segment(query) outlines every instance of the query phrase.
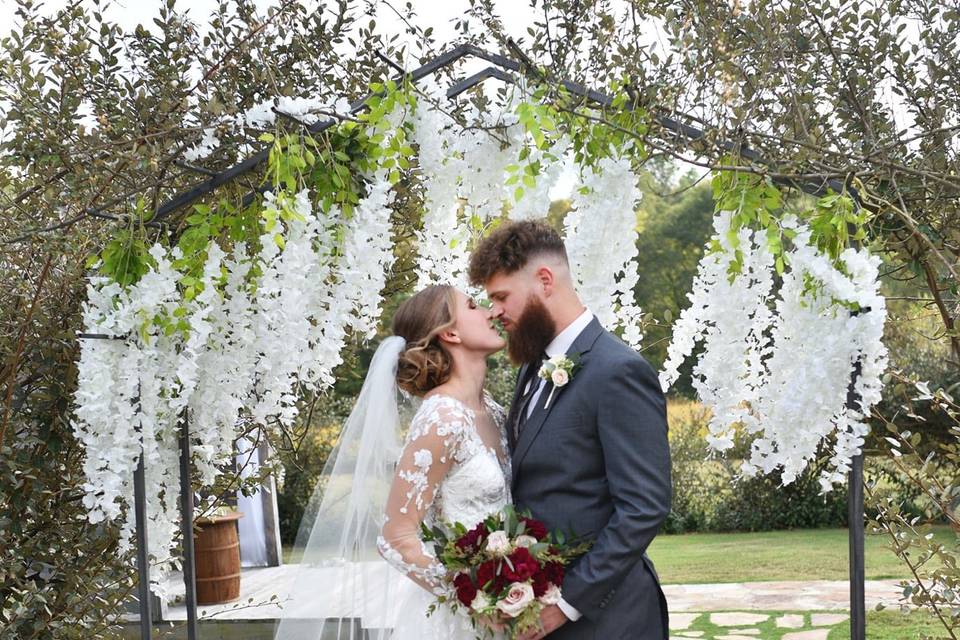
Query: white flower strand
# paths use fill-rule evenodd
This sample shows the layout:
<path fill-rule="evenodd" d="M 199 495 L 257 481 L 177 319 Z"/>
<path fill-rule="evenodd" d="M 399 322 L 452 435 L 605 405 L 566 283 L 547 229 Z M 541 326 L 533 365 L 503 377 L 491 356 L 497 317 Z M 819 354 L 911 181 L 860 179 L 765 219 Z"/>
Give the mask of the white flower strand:
<path fill-rule="evenodd" d="M 624 340 L 636 349 L 642 343 L 641 310 L 635 305 L 633 289 L 639 274 L 636 243 L 637 233 L 636 205 L 641 195 L 636 183 L 636 177 L 627 160 L 606 158 L 600 162 L 599 171 L 591 171 L 584 176 L 581 188 L 575 192 L 572 202 L 573 210 L 568 213 L 565 222 L 565 243 L 578 291 L 584 303 L 607 329 L 622 328 Z"/>
<path fill-rule="evenodd" d="M 790 484 L 825 445 L 829 450 L 829 468 L 820 475 L 823 490 L 844 481 L 851 457 L 859 452 L 868 429 L 863 418 L 880 398 L 881 378 L 888 359 L 882 340 L 886 304 L 878 289 L 879 260 L 865 250 L 845 249 L 840 258 L 849 276 L 835 269 L 833 262 L 810 242 L 811 230 L 789 215 L 780 224 L 796 232 L 774 311 L 770 310 L 773 264 L 761 232 L 739 231 L 739 245 L 744 267 L 731 284 L 726 272 L 735 255 L 727 237 L 731 213 L 719 212 L 713 222 L 722 251 L 703 256 L 690 298 L 692 304 L 681 313 L 660 379 L 665 390 L 677 379 L 679 367 L 701 341 L 705 347 L 693 371 L 693 383 L 702 402 L 713 410 L 708 441 L 716 452 L 731 448 L 734 428 L 741 424 L 754 435 L 750 458 L 741 465 L 744 475 L 780 471 L 783 484 Z M 857 381 L 858 407 L 846 408 L 847 390 L 856 362 L 863 366 Z M 843 303 L 857 303 L 863 311 L 852 316 Z"/>
<path fill-rule="evenodd" d="M 253 330 L 254 314 L 246 280 L 252 263 L 246 256 L 246 243 L 238 243 L 229 257 L 225 256 L 216 244 L 210 246 L 203 280 L 204 292 L 199 298 L 210 305 L 207 317 L 210 327 L 207 341 L 196 359 L 198 382 L 189 401 L 190 432 L 197 443 L 192 447 L 193 463 L 205 486 L 211 485 L 220 473 L 218 466 L 229 461 L 232 443 L 237 436 L 237 420 L 253 388 L 253 379 L 249 373 L 255 370 L 257 358 L 255 335 Z M 223 294 L 219 294 L 214 281 L 221 275 L 214 265 L 221 265 L 227 271 Z"/>
<path fill-rule="evenodd" d="M 211 486 L 221 471 L 218 467 L 231 459 L 242 412 L 248 409 L 254 422 L 268 428 L 274 418 L 289 425 L 296 416 L 297 386 L 317 390 L 333 383 L 332 371 L 341 361 L 340 351 L 350 328 L 369 336 L 379 320 L 382 287 L 393 263 L 393 245 L 389 226 L 392 192 L 384 170 L 371 176 L 368 192 L 348 221 L 337 210 L 314 209 L 305 190 L 292 197 L 267 194 L 264 209 L 276 215 L 276 225 L 260 237 L 260 253 L 250 258 L 246 244 L 237 243 L 229 257 L 214 243 L 208 245 L 199 294 L 184 303 L 177 287 L 182 275 L 173 268 L 173 261 L 182 257 L 178 248 L 168 251 L 157 244 L 149 250 L 157 265 L 127 290 L 105 278 L 91 278 L 83 314 L 85 331 L 120 336 L 127 340 L 86 340 L 82 342 L 74 430 L 86 449 L 84 502 L 92 522 L 120 519 L 121 553 L 130 549 L 134 528 L 132 475 L 142 450 L 145 465 L 149 552 L 155 566 L 151 581 L 153 592 L 165 598 L 165 576 L 175 561 L 171 548 L 179 527 L 179 422 L 185 408 L 190 422 L 194 464 L 204 486 Z M 166 332 L 151 320 L 156 316 L 187 322 L 189 333 Z M 335 242 L 337 227 L 343 225 L 345 240 L 338 253 Z M 248 275 L 256 263 L 261 273 L 253 282 Z M 141 428 L 142 447 L 133 429 Z"/>
<path fill-rule="evenodd" d="M 467 246 L 470 239 L 470 230 L 461 220 L 462 203 L 458 192 L 464 162 L 458 157 L 458 138 L 451 132 L 452 121 L 425 100 L 421 100 L 414 115 L 414 138 L 419 150 L 418 161 L 425 185 L 423 227 L 417 232 L 419 260 L 418 267 L 417 289 L 422 289 L 432 284 L 452 284 L 462 287 L 466 285 L 467 257 Z"/>
<path fill-rule="evenodd" d="M 703 343 L 704 349 L 693 370 L 693 385 L 703 403 L 712 408 L 707 439 L 713 450 L 724 451 L 733 446 L 733 428 L 737 423 L 753 424 L 754 418 L 749 409 L 756 399 L 763 371 L 761 362 L 770 346 L 763 333 L 771 320 L 768 304 L 772 283 L 773 257 L 767 249 L 761 233 L 753 234 L 747 229 L 740 229 L 738 240 L 743 262 L 741 273 L 731 283 L 727 272 L 734 259 L 734 251 L 726 232 L 730 224 L 731 212 L 718 212 L 714 220 L 715 234 L 712 239 L 720 243 L 722 251 L 703 256 L 689 298 L 692 304 L 682 311 L 673 329 L 673 339 L 668 349 L 668 357 L 660 376 L 665 391 L 677 379 L 679 365 L 691 355 L 698 343 Z"/>
<path fill-rule="evenodd" d="M 821 474 L 820 482 L 824 490 L 845 480 L 852 456 L 858 454 L 869 429 L 863 418 L 880 399 L 881 377 L 887 365 L 887 351 L 881 340 L 886 313 L 884 299 L 879 292 L 879 258 L 869 255 L 866 249 L 847 249 L 839 257 L 850 276 L 838 271 L 827 256 L 819 252 L 811 242 L 809 229 L 788 217 L 783 226 L 795 228 L 798 233 L 789 256 L 791 270 L 785 274 L 772 331 L 773 351 L 767 365 L 768 373 L 760 390 L 755 410 L 763 427 L 762 437 L 754 441 L 751 457 L 744 465 L 745 474 L 782 468 L 784 483 L 790 483 L 814 457 L 820 444 L 834 438 L 828 469 Z M 858 397 L 858 407 L 846 407 L 848 386 L 857 361 L 863 365 L 855 387 Z M 854 315 L 837 302 L 856 302 L 863 311 Z M 812 290 L 805 284 L 812 281 L 820 285 Z"/>

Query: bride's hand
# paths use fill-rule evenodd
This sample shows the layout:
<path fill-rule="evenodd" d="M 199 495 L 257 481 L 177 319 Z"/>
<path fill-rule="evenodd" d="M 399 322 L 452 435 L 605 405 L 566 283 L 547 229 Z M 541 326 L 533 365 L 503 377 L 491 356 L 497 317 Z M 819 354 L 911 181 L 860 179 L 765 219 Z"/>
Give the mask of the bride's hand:
<path fill-rule="evenodd" d="M 477 619 L 481 624 L 495 632 L 500 632 L 506 630 L 506 625 L 504 619 L 498 613 L 479 616 Z"/>

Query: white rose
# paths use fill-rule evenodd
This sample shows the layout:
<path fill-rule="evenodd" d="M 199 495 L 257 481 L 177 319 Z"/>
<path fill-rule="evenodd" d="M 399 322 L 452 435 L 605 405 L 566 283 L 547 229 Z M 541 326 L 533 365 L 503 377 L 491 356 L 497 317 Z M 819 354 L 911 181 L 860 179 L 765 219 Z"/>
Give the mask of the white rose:
<path fill-rule="evenodd" d="M 510 542 L 506 532 L 502 530 L 498 530 L 489 534 L 486 544 L 486 549 L 492 553 L 499 555 L 505 555 L 510 549 Z"/>
<path fill-rule="evenodd" d="M 482 591 L 478 591 L 476 596 L 470 605 L 471 610 L 479 612 L 486 610 L 491 604 L 490 600 L 486 593 Z"/>
<path fill-rule="evenodd" d="M 516 538 L 515 543 L 516 547 L 521 547 L 528 548 L 537 543 L 537 539 L 531 536 L 527 535 L 521 535 Z"/>
<path fill-rule="evenodd" d="M 558 368 L 553 371 L 551 375 L 551 379 L 555 387 L 561 387 L 567 384 L 569 380 L 569 376 L 566 370 Z"/>
<path fill-rule="evenodd" d="M 505 598 L 497 603 L 496 608 L 511 618 L 515 618 L 522 614 L 527 607 L 535 598 L 532 586 L 527 583 L 514 583 L 510 585 L 509 590 Z"/>
<path fill-rule="evenodd" d="M 558 355 L 551 357 L 548 361 L 558 367 L 564 363 L 565 359 L 565 355 Z"/>
<path fill-rule="evenodd" d="M 545 605 L 554 605 L 560 602 L 561 597 L 561 593 L 560 589 L 557 585 L 551 584 L 547 591 L 538 600 Z"/>

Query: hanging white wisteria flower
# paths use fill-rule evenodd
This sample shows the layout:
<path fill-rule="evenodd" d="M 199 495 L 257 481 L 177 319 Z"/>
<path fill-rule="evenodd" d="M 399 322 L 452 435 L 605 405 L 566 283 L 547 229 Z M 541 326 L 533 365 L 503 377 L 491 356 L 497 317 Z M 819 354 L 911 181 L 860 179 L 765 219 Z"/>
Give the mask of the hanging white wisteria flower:
<path fill-rule="evenodd" d="M 459 169 L 459 196 L 464 205 L 466 217 L 485 223 L 501 216 L 506 204 L 510 202 L 513 189 L 508 185 L 509 167 L 517 160 L 524 133 L 511 109 L 507 108 L 496 117 L 473 110 L 467 115 L 468 122 L 473 128 L 458 132 L 451 146 L 457 153 L 458 161 L 453 162 Z M 550 202 L 543 202 L 544 212 Z"/>
<path fill-rule="evenodd" d="M 779 292 L 772 292 L 775 266 L 766 231 L 741 228 L 731 236 L 732 212 L 721 211 L 715 216 L 712 243 L 717 250 L 704 252 L 690 295 L 691 305 L 683 310 L 673 329 L 673 338 L 660 380 L 665 390 L 678 378 L 678 368 L 701 342 L 703 349 L 693 369 L 693 384 L 702 402 L 711 409 L 708 442 L 716 452 L 730 449 L 738 425 L 753 435 L 750 458 L 741 465 L 744 474 L 780 472 L 783 484 L 792 483 L 800 472 L 826 447 L 830 463 L 819 479 L 824 490 L 844 480 L 852 456 L 858 453 L 868 429 L 863 418 L 880 398 L 881 376 L 886 367 L 886 350 L 881 340 L 886 306 L 879 292 L 878 273 L 879 260 L 864 249 L 846 249 L 836 262 L 817 249 L 809 228 L 792 216 L 784 216 L 779 227 L 794 240 L 784 258 L 785 270 Z M 856 383 L 857 407 L 847 408 L 847 390 L 857 362 L 862 368 Z M 851 315 L 850 305 L 860 310 Z"/>
<path fill-rule="evenodd" d="M 259 256 L 262 273 L 254 295 L 255 321 L 253 327 L 260 356 L 256 364 L 257 383 L 254 393 L 258 401 L 250 409 L 255 422 L 265 425 L 270 417 L 276 417 L 284 425 L 290 426 L 297 415 L 295 386 L 299 373 L 308 363 L 311 356 L 308 340 L 310 332 L 310 309 L 303 304 L 315 284 L 313 271 L 316 265 L 313 244 L 317 228 L 312 219 L 312 209 L 307 193 L 303 190 L 293 198 L 282 192 L 278 195 L 266 193 L 264 215 L 267 220 L 260 240 L 261 250 Z"/>
<path fill-rule="evenodd" d="M 390 220 L 393 191 L 387 165 L 375 164 L 363 177 L 363 195 L 347 216 L 339 206 L 313 206 L 308 190 L 266 192 L 259 216 L 260 234 L 253 254 L 247 242 L 237 241 L 228 256 L 213 240 L 201 247 L 202 275 L 192 278 L 173 265 L 189 269 L 178 246 L 169 251 L 157 243 L 149 251 L 154 266 L 126 289 L 104 277 L 91 278 L 84 313 L 85 332 L 117 336 L 118 340 L 87 339 L 82 344 L 74 430 L 86 450 L 86 504 L 91 522 L 120 519 L 120 552 L 129 550 L 134 528 L 133 472 L 141 453 L 144 460 L 149 551 L 154 567 L 150 583 L 155 594 L 165 597 L 165 575 L 176 563 L 172 551 L 179 527 L 179 438 L 184 418 L 190 422 L 192 461 L 203 486 L 210 487 L 233 456 L 243 417 L 269 431 L 276 422 L 289 427 L 296 417 L 299 390 L 320 390 L 334 382 L 333 373 L 350 329 L 366 337 L 375 331 L 380 315 L 381 293 L 394 259 Z M 388 128 L 398 132 L 403 125 L 404 101 L 385 116 Z M 382 136 L 381 151 L 396 162 L 397 136 Z M 379 124 L 372 123 L 366 135 L 375 137 Z M 189 282 L 189 294 L 179 288 Z"/>
<path fill-rule="evenodd" d="M 222 263 L 227 273 L 222 296 L 218 295 L 214 282 L 220 274 L 212 266 L 220 261 L 220 248 L 213 243 L 208 250 L 208 261 L 204 271 L 204 293 L 197 297 L 211 301 L 207 318 L 211 326 L 208 341 L 197 359 L 198 381 L 190 402 L 191 433 L 197 443 L 192 447 L 193 461 L 204 485 L 211 486 L 220 471 L 218 466 L 224 463 L 237 432 L 237 418 L 246 407 L 255 381 L 249 373 L 255 370 L 258 355 L 254 321 L 255 312 L 249 291 L 248 274 L 253 262 L 246 254 L 247 244 L 239 241 Z"/>
<path fill-rule="evenodd" d="M 607 329 L 621 328 L 625 342 L 638 349 L 642 339 L 641 311 L 635 303 L 633 290 L 639 275 L 636 240 L 638 234 L 636 208 L 640 195 L 635 176 L 627 159 L 604 158 L 600 163 L 597 171 L 586 171 L 580 187 L 573 196 L 572 207 L 565 220 L 565 243 L 573 274 L 582 300 Z"/>
<path fill-rule="evenodd" d="M 414 116 L 414 139 L 419 149 L 418 160 L 424 186 L 424 211 L 422 229 L 416 232 L 418 240 L 418 271 L 417 288 L 421 289 L 433 284 L 443 283 L 466 287 L 467 247 L 472 233 L 462 217 L 462 204 L 459 193 L 460 178 L 463 168 L 457 137 L 452 130 L 453 121 L 424 99 L 419 105 Z"/>
<path fill-rule="evenodd" d="M 784 483 L 790 483 L 817 454 L 819 447 L 833 437 L 829 468 L 820 476 L 823 489 L 844 481 L 852 456 L 858 454 L 869 428 L 862 419 L 880 399 L 881 377 L 887 364 L 887 352 L 881 340 L 885 318 L 885 300 L 879 292 L 879 257 L 870 256 L 866 249 L 846 249 L 839 258 L 848 275 L 836 269 L 830 257 L 817 250 L 809 228 L 789 216 L 783 220 L 783 226 L 798 232 L 787 258 L 791 268 L 784 275 L 771 333 L 772 353 L 765 363 L 766 373 L 755 400 L 756 425 L 750 429 L 760 435 L 753 441 L 750 459 L 743 464 L 746 474 L 781 469 Z M 856 384 L 857 407 L 847 407 L 848 388 L 857 361 L 862 365 Z M 860 312 L 852 314 L 845 304 L 855 303 Z"/>
<path fill-rule="evenodd" d="M 375 335 L 380 317 L 382 293 L 387 277 L 395 261 L 391 223 L 391 206 L 396 196 L 388 178 L 389 169 L 382 167 L 366 176 L 369 191 L 353 212 L 344 242 L 343 257 L 338 265 L 339 295 L 352 306 L 353 314 L 350 324 L 354 331 L 368 339 Z M 400 132 L 404 125 L 405 105 L 397 105 L 385 118 L 393 131 Z M 386 135 L 380 146 L 385 153 L 391 140 Z"/>
<path fill-rule="evenodd" d="M 173 560 L 170 545 L 179 526 L 178 503 L 177 398 L 190 392 L 191 379 L 185 372 L 183 381 L 177 379 L 181 362 L 175 353 L 176 334 L 163 331 L 153 318 L 172 315 L 180 300 L 177 284 L 180 274 L 173 269 L 171 260 L 181 257 L 176 248 L 169 258 L 163 248 L 155 245 L 149 252 L 157 265 L 127 290 L 103 277 L 90 278 L 84 310 L 84 331 L 118 337 L 136 336 L 134 340 L 90 339 L 82 343 L 73 431 L 88 453 L 84 463 L 86 477 L 84 502 L 91 523 L 123 517 L 120 528 L 119 552 L 129 551 L 134 527 L 133 494 L 133 472 L 142 453 L 145 470 L 145 492 L 147 499 L 148 550 L 156 567 L 150 579 L 153 591 L 164 596 L 165 577 Z"/>
<path fill-rule="evenodd" d="M 722 250 L 706 254 L 700 262 L 689 298 L 692 304 L 683 310 L 673 328 L 673 336 L 660 379 L 666 391 L 679 375 L 678 368 L 693 352 L 699 342 L 703 344 L 703 350 L 693 370 L 693 385 L 701 401 L 712 409 L 707 440 L 715 450 L 723 451 L 733 446 L 733 429 L 738 423 L 754 424 L 754 419 L 749 410 L 756 397 L 762 374 L 762 361 L 768 348 L 768 340 L 764 332 L 771 320 L 768 304 L 772 286 L 773 257 L 762 238 L 762 233 L 743 228 L 737 236 L 742 263 L 740 274 L 731 281 L 729 276 L 731 265 L 736 259 L 736 251 L 727 232 L 731 222 L 731 211 L 721 211 L 714 218 L 714 240 Z"/>

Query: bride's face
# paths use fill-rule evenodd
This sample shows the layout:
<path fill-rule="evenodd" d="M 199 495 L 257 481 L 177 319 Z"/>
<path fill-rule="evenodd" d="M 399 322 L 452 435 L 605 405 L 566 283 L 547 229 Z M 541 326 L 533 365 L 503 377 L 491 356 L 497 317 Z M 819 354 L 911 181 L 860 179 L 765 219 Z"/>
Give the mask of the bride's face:
<path fill-rule="evenodd" d="M 460 341 L 460 345 L 467 349 L 488 354 L 501 350 L 505 345 L 505 341 L 501 336 L 496 327 L 492 312 L 478 304 L 473 298 L 458 290 L 456 293 L 457 301 L 455 332 Z"/>

